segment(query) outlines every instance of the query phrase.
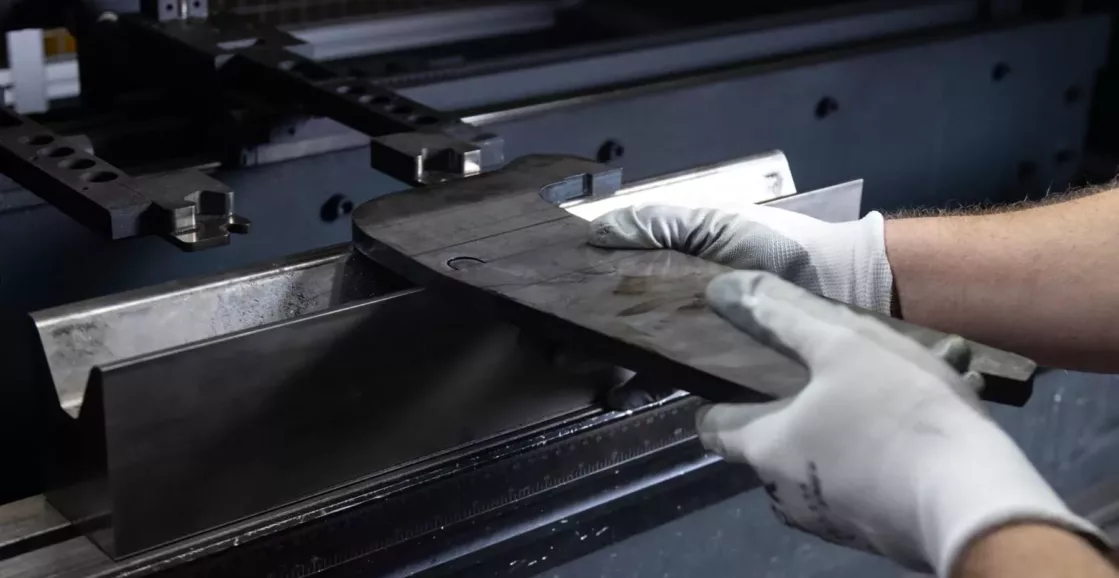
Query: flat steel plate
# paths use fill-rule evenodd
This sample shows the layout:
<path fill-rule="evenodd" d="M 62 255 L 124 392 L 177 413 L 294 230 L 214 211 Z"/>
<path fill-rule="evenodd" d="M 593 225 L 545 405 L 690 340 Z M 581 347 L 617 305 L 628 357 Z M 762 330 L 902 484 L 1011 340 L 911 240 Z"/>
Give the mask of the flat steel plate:
<path fill-rule="evenodd" d="M 466 307 L 486 307 L 518 324 L 579 347 L 599 358 L 639 372 L 654 372 L 681 388 L 711 400 L 746 400 L 788 396 L 797 393 L 809 379 L 805 367 L 747 337 L 705 306 L 704 291 L 711 278 L 731 269 L 674 251 L 607 250 L 587 245 L 588 223 L 564 210 L 558 205 L 613 195 L 621 186 L 621 172 L 584 159 L 556 156 L 532 156 L 519 159 L 502 170 L 476 177 L 383 197 L 362 205 L 354 214 L 355 245 L 364 255 L 424 286 L 437 290 Z M 1007 379 L 1020 385 L 1019 399 L 1000 394 L 1006 401 L 1024 402 L 1035 365 L 1027 359 L 984 347 L 971 364 L 996 382 Z M 892 326 L 930 346 L 945 335 L 890 319 Z"/>

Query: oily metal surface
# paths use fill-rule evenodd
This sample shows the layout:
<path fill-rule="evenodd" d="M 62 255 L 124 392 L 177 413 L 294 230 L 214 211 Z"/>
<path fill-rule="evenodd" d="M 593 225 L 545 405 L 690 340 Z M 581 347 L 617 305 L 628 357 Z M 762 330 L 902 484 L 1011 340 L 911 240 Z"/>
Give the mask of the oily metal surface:
<path fill-rule="evenodd" d="M 488 308 L 526 328 L 556 337 L 637 372 L 652 372 L 706 398 L 720 401 L 790 396 L 798 391 L 809 378 L 804 367 L 744 335 L 705 307 L 704 291 L 710 279 L 729 268 L 673 251 L 615 251 L 587 245 L 588 224 L 557 206 L 561 204 L 610 197 L 620 188 L 620 172 L 580 158 L 539 155 L 519 159 L 501 171 L 416 192 L 405 192 L 363 204 L 354 214 L 355 245 L 364 255 L 421 285 L 436 289 L 455 302 Z M 1031 362 L 1010 354 L 986 368 L 1017 381 L 1027 383 L 1034 369 Z M 923 341 L 943 337 L 935 332 L 891 320 L 892 326 Z"/>
<path fill-rule="evenodd" d="M 104 550 L 118 557 L 197 533 L 432 456 L 526 427 L 590 404 L 599 391 L 592 379 L 556 368 L 548 347 L 527 342 L 516 328 L 446 302 L 427 291 L 412 290 L 364 301 L 269 326 L 102 366 L 94 371 L 86 398 L 100 411 L 83 411 L 70 438 L 81 445 L 73 456 L 64 455 L 56 488 L 47 494 L 52 504 L 73 521 L 111 513 L 104 526 L 85 531 Z M 103 440 L 103 462 L 87 464 L 98 452 L 93 441 Z"/>

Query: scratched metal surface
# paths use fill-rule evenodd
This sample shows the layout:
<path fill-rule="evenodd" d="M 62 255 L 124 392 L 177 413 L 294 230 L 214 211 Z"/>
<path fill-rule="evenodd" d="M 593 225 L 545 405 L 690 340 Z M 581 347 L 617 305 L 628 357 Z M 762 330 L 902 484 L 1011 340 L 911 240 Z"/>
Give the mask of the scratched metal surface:
<path fill-rule="evenodd" d="M 761 578 L 891 578 L 911 576 L 885 560 L 835 546 L 784 527 L 772 515 L 764 492 L 748 492 L 539 574 L 539 578 L 624 577 L 672 577 L 739 578 L 746 576 Z M 1076 502 L 1079 495 L 1108 480 L 1119 481 L 1119 376 L 1051 371 L 1037 377 L 1034 396 L 1024 409 L 989 406 L 999 423 L 1010 432 L 1045 477 L 1066 500 Z"/>
<path fill-rule="evenodd" d="M 356 248 L 363 254 L 415 282 L 473 306 L 489 308 L 518 323 L 609 357 L 610 361 L 633 370 L 655 372 L 708 399 L 720 401 L 784 397 L 794 394 L 807 382 L 807 371 L 800 365 L 743 334 L 704 306 L 704 291 L 710 280 L 730 268 L 673 251 L 618 251 L 587 245 L 588 223 L 556 206 L 575 199 L 593 199 L 613 194 L 620 184 L 616 170 L 575 157 L 533 156 L 519 159 L 502 169 L 482 176 L 374 199 L 357 208 L 353 216 Z M 986 371 L 1023 381 L 1032 374 L 1033 362 L 986 348 L 979 356 Z M 889 319 L 893 327 L 931 346 L 944 335 Z"/>

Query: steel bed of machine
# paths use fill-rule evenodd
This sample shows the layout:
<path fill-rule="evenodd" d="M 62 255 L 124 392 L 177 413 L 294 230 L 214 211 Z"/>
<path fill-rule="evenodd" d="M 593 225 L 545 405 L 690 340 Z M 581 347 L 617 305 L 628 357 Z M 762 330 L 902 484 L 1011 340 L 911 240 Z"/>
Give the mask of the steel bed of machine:
<path fill-rule="evenodd" d="M 0 576 L 208 576 L 533 575 L 756 487 L 754 475 L 705 455 L 691 430 L 698 399 L 648 378 L 664 370 L 713 395 L 732 382 L 775 394 L 804 376 L 773 352 L 753 350 L 775 369 L 762 379 L 748 371 L 705 386 L 679 357 L 636 355 L 622 341 L 556 327 L 426 287 L 432 271 L 456 281 L 485 279 L 485 268 L 542 239 L 576 242 L 581 220 L 615 206 L 666 198 L 772 204 L 835 221 L 853 219 L 866 209 L 1014 198 L 1070 182 L 1087 132 L 1089 95 L 1107 54 L 1108 17 L 1005 1 L 816 2 L 730 17 L 711 5 L 683 18 L 666 3 L 588 2 L 403 2 L 413 13 L 384 16 L 379 2 L 309 0 L 303 4 L 204 0 L 58 2 L 80 49 L 78 63 L 55 62 L 45 75 L 80 77 L 81 107 L 31 117 L 18 103 L 0 115 L 0 217 L 0 292 L 8 388 L 0 399 L 6 462 L 21 473 L 10 503 L 0 505 Z M 986 374 L 988 399 L 1020 407 L 1031 394 L 1033 362 L 978 345 L 972 368 Z M 622 371 L 606 362 L 624 364 L 661 394 L 622 412 L 602 404 Z M 384 215 L 411 215 L 415 236 L 391 237 Z M 444 243 L 391 246 L 430 272 L 385 256 L 386 239 Z M 1031 403 L 1007 419 L 1046 419 L 1048 406 Z M 557 204 L 574 216 L 516 221 Z M 896 322 L 897 327 L 929 345 L 940 335 Z M 1119 412 L 1112 398 L 1093 407 L 1095 421 Z M 474 220 L 447 211 L 470 198 Z M 15 248 L 17 239 L 43 249 L 30 257 Z M 22 67 L 8 42 L 11 75 Z M 446 258 L 465 245 L 479 253 Z"/>

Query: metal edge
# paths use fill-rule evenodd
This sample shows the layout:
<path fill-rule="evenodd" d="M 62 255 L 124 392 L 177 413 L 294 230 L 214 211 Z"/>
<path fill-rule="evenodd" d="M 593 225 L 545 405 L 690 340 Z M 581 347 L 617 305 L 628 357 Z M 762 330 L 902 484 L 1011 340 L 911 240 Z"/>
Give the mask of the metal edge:
<path fill-rule="evenodd" d="M 554 25 L 558 2 L 551 0 L 538 0 L 530 2 L 512 2 L 504 4 L 447 9 L 403 15 L 376 16 L 336 22 L 318 23 L 309 26 L 287 28 L 292 35 L 312 45 L 312 59 L 323 61 L 409 49 L 439 44 L 465 41 L 494 35 L 522 33 L 545 29 Z"/>
<path fill-rule="evenodd" d="M 79 380 L 60 378 L 59 368 L 51 363 L 52 332 L 88 316 L 94 311 L 102 314 L 142 304 L 172 299 L 201 291 L 273 278 L 287 272 L 324 266 L 343 261 L 351 252 L 348 244 L 326 247 L 282 258 L 271 262 L 217 275 L 170 282 L 28 313 L 35 330 L 39 347 L 49 368 L 59 404 L 71 417 L 77 417 L 80 413 L 87 380 Z M 88 369 L 92 370 L 98 363 L 95 359 Z"/>
<path fill-rule="evenodd" d="M 766 73 L 873 54 L 914 49 L 937 43 L 947 43 L 990 34 L 1010 34 L 1027 27 L 1032 28 L 1067 26 L 1069 22 L 1109 24 L 1107 14 L 1086 14 L 1078 17 L 1055 21 L 1035 21 L 986 27 L 961 27 L 932 31 L 926 34 L 872 41 L 854 46 L 834 47 L 825 51 L 778 55 L 768 59 L 740 62 L 698 70 L 694 70 L 573 91 L 544 98 L 536 97 L 506 102 L 502 105 L 467 108 L 457 111 L 463 121 L 476 126 L 482 126 L 515 120 L 586 105 L 630 99 L 635 97 L 691 88 L 730 80 L 762 75 Z M 422 95 L 411 94 L 413 98 L 423 101 Z M 410 94 L 406 88 L 403 93 Z"/>
<path fill-rule="evenodd" d="M 827 42 L 838 43 L 869 39 L 872 35 L 897 34 L 931 26 L 963 23 L 978 16 L 978 3 L 973 0 L 939 0 L 902 3 L 892 1 L 870 0 L 854 5 L 841 5 L 762 17 L 574 47 L 538 54 L 497 59 L 448 71 L 405 74 L 379 79 L 380 83 L 406 90 L 474 76 L 485 76 L 524 68 L 571 64 L 578 66 L 595 62 L 601 67 L 610 67 L 609 58 L 630 61 L 645 58 L 652 51 L 663 55 L 679 52 L 691 62 L 701 54 L 704 47 L 741 35 L 750 35 L 753 42 L 759 34 L 777 32 L 788 33 L 789 37 L 782 42 L 784 53 L 824 47 Z M 829 28 L 844 20 L 859 24 L 852 33 L 837 33 Z M 720 49 L 722 64 L 748 57 L 739 52 Z M 870 26 L 863 19 L 876 17 L 886 21 Z M 798 29 L 822 24 L 824 28 L 815 31 Z"/>

